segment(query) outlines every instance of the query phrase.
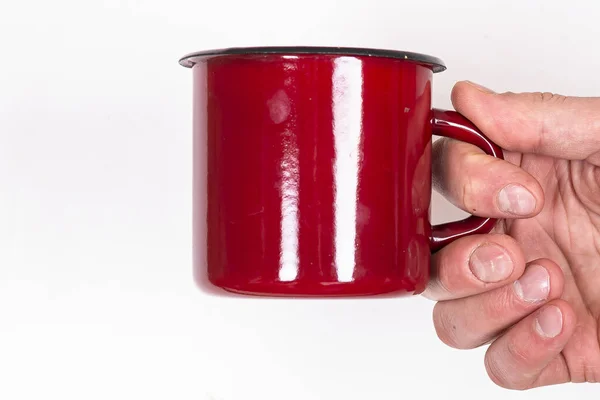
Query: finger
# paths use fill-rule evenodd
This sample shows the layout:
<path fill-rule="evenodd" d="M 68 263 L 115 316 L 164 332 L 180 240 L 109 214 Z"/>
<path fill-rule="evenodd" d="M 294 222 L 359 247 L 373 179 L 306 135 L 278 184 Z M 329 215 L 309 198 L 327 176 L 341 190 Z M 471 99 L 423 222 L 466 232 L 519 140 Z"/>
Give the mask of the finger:
<path fill-rule="evenodd" d="M 534 153 L 574 160 L 584 160 L 600 150 L 600 98 L 569 97 L 548 93 L 508 93 L 498 94 L 470 82 L 458 82 L 452 90 L 452 101 L 455 109 L 474 123 L 493 141 L 505 149 L 525 153 Z"/>
<path fill-rule="evenodd" d="M 553 385 L 566 383 L 572 381 L 568 365 L 562 353 L 561 352 L 558 356 L 551 360 L 549 364 L 544 368 L 538 377 L 530 386 L 530 388 Z"/>
<path fill-rule="evenodd" d="M 440 139 L 433 144 L 433 184 L 436 190 L 445 196 L 451 203 L 469 213 L 485 217 L 500 218 L 531 217 L 540 212 L 543 207 L 544 199 L 543 190 L 535 178 L 517 166 L 506 161 L 487 155 L 477 147 L 463 142 L 449 139 Z"/>
<path fill-rule="evenodd" d="M 488 234 L 486 235 L 473 235 L 462 238 L 451 243 L 433 255 L 431 259 L 431 278 L 423 294 L 427 298 L 434 300 L 445 300 L 461 298 L 485 292 L 512 282 L 522 275 L 525 264 L 525 260 L 520 247 L 515 240 L 508 236 L 499 234 Z"/>
<path fill-rule="evenodd" d="M 485 360 L 486 369 L 491 379 L 500 386 L 511 389 L 526 389 L 540 385 L 542 374 L 546 368 L 554 375 L 545 374 L 543 383 L 548 384 L 553 381 L 564 381 L 567 373 L 565 364 L 561 367 L 560 362 L 553 361 L 558 357 L 574 331 L 576 322 L 576 316 L 569 304 L 563 300 L 555 300 L 521 321 L 499 338 L 491 345 L 486 353 Z"/>
<path fill-rule="evenodd" d="M 450 347 L 461 349 L 470 349 L 481 346 L 497 336 L 502 331 L 508 328 L 540 307 L 546 302 L 560 297 L 563 291 L 564 281 L 562 271 L 558 265 L 548 259 L 541 259 L 530 263 L 521 277 L 511 285 L 507 285 L 478 295 L 456 300 L 439 302 L 434 308 L 433 315 L 434 325 L 439 338 Z"/>

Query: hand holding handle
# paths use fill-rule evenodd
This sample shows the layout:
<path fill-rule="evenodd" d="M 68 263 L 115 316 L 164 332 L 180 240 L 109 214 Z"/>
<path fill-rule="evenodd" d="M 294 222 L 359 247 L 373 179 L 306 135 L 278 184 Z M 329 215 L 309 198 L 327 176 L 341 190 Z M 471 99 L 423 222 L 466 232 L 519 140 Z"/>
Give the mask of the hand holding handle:
<path fill-rule="evenodd" d="M 487 138 L 466 118 L 457 112 L 435 109 L 432 110 L 432 130 L 434 135 L 446 137 L 466 142 L 479 147 L 486 153 L 495 157 L 503 159 L 503 154 L 502 149 Z M 453 241 L 461 237 L 472 234 L 476 234 L 489 233 L 495 224 L 496 219 L 471 216 L 463 220 L 432 226 L 431 248 L 434 252 Z"/>

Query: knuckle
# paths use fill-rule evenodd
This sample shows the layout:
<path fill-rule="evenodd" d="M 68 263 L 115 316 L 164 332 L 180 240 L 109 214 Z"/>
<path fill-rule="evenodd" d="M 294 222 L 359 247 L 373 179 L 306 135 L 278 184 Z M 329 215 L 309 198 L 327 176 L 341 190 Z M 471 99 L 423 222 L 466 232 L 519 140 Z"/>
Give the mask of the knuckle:
<path fill-rule="evenodd" d="M 550 92 L 536 92 L 531 93 L 533 106 L 538 109 L 538 112 L 534 113 L 537 117 L 532 119 L 535 121 L 533 129 L 538 135 L 531 135 L 531 141 L 530 145 L 534 151 L 539 151 L 544 145 L 547 140 L 548 133 L 554 129 L 555 129 L 556 122 L 552 108 L 558 105 L 562 105 L 568 101 L 570 97 Z"/>
<path fill-rule="evenodd" d="M 451 309 L 449 311 L 447 304 L 441 303 L 437 303 L 433 310 L 433 317 L 434 325 L 438 338 L 445 344 L 452 348 L 461 349 L 463 348 L 463 344 L 458 333 L 457 322 L 454 314 Z"/>
<path fill-rule="evenodd" d="M 600 381 L 600 368 L 592 362 L 585 356 L 571 360 L 569 367 L 570 378 L 573 383 L 582 383 L 587 382 L 594 383 Z M 594 346 L 595 339 L 591 336 L 585 333 L 585 329 L 582 327 L 577 327 L 574 333 L 571 337 L 570 344 L 576 353 L 586 354 L 586 351 Z M 600 318 L 598 318 L 598 322 L 600 323 Z"/>
<path fill-rule="evenodd" d="M 474 198 L 473 194 L 475 193 L 474 186 L 474 181 L 473 177 L 468 175 L 462 189 L 461 199 L 462 205 L 463 203 L 464 208 L 470 212 L 475 212 L 477 209 L 477 203 Z"/>
<path fill-rule="evenodd" d="M 483 310 L 483 314 L 487 317 L 493 320 L 501 320 L 508 314 L 514 314 L 516 306 L 512 289 L 512 285 L 508 285 L 501 289 L 496 291 L 488 300 L 483 302 L 481 306 Z"/>
<path fill-rule="evenodd" d="M 473 151 L 462 155 L 459 163 L 462 185 L 460 196 L 458 199 L 466 211 L 473 213 L 481 209 L 488 202 L 487 198 L 491 195 L 485 189 L 489 183 L 487 177 L 488 172 L 482 171 L 494 171 L 498 166 L 498 160 L 478 151 Z"/>
<path fill-rule="evenodd" d="M 531 347 L 526 343 L 522 341 L 518 341 L 511 338 L 506 344 L 506 349 L 508 358 L 516 365 L 527 365 L 531 357 L 530 351 Z"/>
<path fill-rule="evenodd" d="M 492 382 L 501 387 L 509 389 L 511 388 L 510 382 L 507 378 L 506 374 L 503 368 L 499 364 L 497 358 L 489 356 L 489 352 L 485 357 L 485 365 L 486 371 L 488 375 Z"/>
<path fill-rule="evenodd" d="M 536 100 L 543 104 L 552 103 L 564 103 L 567 99 L 569 97 L 558 94 L 551 92 L 536 92 L 532 94 Z"/>
<path fill-rule="evenodd" d="M 506 105 L 511 104 L 509 113 L 510 118 L 506 117 L 500 119 L 501 123 L 499 127 L 499 135 L 505 139 L 511 136 L 514 131 L 524 132 L 520 139 L 524 146 L 532 149 L 532 151 L 538 151 L 544 144 L 549 131 L 553 130 L 554 122 L 554 114 L 551 109 L 558 104 L 561 105 L 569 100 L 569 97 L 549 92 L 538 92 L 520 93 L 506 92 L 501 95 L 506 101 Z"/>
<path fill-rule="evenodd" d="M 462 270 L 459 266 L 462 260 L 452 253 L 455 250 L 450 250 L 441 256 L 439 260 L 438 281 L 441 287 L 454 298 L 459 297 L 464 288 L 464 274 Z"/>
<path fill-rule="evenodd" d="M 488 352 L 485 357 L 485 366 L 487 374 L 494 384 L 506 389 L 517 390 L 524 390 L 529 388 L 529 385 L 525 382 L 519 379 L 515 379 L 514 372 L 510 372 L 515 369 L 506 365 L 497 357 L 495 357 Z"/>

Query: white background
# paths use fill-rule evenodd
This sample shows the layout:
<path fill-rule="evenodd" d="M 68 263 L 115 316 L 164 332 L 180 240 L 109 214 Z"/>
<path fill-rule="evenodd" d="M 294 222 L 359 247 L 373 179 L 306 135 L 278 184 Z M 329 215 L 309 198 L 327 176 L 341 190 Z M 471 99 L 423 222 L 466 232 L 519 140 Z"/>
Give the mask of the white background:
<path fill-rule="evenodd" d="M 2 2 L 0 17 L 0 399 L 125 399 L 268 400 L 450 398 L 523 399 L 598 398 L 600 385 L 566 385 L 525 392 L 509 392 L 490 384 L 483 367 L 484 350 L 454 351 L 437 341 L 431 321 L 432 303 L 424 299 L 312 301 L 247 299 L 211 297 L 195 288 L 191 270 L 191 72 L 176 63 L 184 53 L 207 48 L 249 45 L 323 45 L 384 47 L 428 53 L 442 58 L 450 69 L 435 77 L 434 106 L 450 108 L 449 91 L 456 80 L 469 78 L 498 90 L 542 90 L 574 95 L 600 95 L 597 2 L 501 1 L 458 0 L 337 2 L 333 0 L 179 1 L 44 1 Z M 436 198 L 433 221 L 451 220 L 463 215 Z"/>

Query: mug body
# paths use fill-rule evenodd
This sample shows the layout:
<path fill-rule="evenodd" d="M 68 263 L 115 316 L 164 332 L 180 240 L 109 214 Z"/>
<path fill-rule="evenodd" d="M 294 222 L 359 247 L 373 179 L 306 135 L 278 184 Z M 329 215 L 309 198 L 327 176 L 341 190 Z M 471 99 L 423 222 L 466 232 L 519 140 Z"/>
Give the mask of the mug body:
<path fill-rule="evenodd" d="M 212 285 L 237 293 L 276 296 L 347 296 L 420 293 L 428 282 L 430 254 L 431 146 L 432 142 L 431 111 L 432 78 L 435 68 L 430 62 L 356 52 L 296 52 L 292 50 L 276 52 L 236 52 L 197 57 L 192 62 L 194 85 L 194 260 L 197 279 L 207 277 Z"/>

